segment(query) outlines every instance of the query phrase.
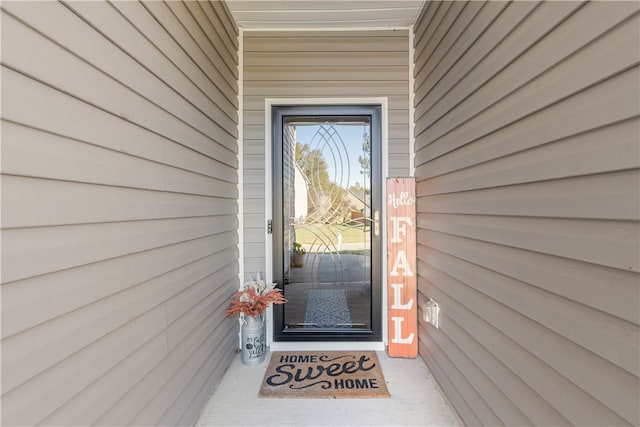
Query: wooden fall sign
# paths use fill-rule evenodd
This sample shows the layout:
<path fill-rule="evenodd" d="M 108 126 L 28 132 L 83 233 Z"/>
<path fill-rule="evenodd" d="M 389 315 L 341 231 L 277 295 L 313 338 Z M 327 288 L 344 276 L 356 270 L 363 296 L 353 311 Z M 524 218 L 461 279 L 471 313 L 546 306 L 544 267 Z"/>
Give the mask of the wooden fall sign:
<path fill-rule="evenodd" d="M 417 313 L 416 241 L 415 178 L 387 178 L 387 249 L 388 317 L 389 333 L 388 356 L 393 357 L 416 358 L 418 353 L 417 320 Z"/>

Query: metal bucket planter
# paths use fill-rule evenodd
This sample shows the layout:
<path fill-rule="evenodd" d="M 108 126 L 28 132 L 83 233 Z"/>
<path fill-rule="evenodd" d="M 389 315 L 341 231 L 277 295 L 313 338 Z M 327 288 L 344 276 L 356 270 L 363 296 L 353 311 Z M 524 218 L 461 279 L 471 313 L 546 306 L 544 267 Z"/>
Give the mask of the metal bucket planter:
<path fill-rule="evenodd" d="M 266 333 L 265 314 L 261 313 L 254 318 L 245 314 L 241 328 L 241 359 L 243 364 L 248 365 L 257 365 L 264 361 L 266 353 Z"/>
<path fill-rule="evenodd" d="M 295 267 L 304 267 L 305 254 L 303 254 L 295 253 L 297 254 L 293 254 L 292 259 L 293 263 Z"/>

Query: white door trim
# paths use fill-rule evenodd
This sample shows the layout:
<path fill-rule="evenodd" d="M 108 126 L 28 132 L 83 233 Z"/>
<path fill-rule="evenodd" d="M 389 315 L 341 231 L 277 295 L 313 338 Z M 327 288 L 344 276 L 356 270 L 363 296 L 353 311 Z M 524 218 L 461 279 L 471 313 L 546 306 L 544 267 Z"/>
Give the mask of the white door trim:
<path fill-rule="evenodd" d="M 382 203 L 381 222 L 386 218 L 386 179 L 388 175 L 388 97 L 354 97 L 349 98 L 265 98 L 265 209 L 267 222 L 271 217 L 273 211 L 272 198 L 272 116 L 272 106 L 311 105 L 381 105 L 381 143 L 382 193 L 381 197 Z M 270 309 L 267 318 L 267 343 L 272 351 L 304 351 L 323 350 L 327 351 L 352 350 L 366 350 L 385 351 L 388 340 L 386 264 L 386 228 L 383 225 L 381 238 L 382 252 L 381 264 L 382 308 L 382 341 L 364 342 L 360 341 L 356 342 L 343 341 L 337 342 L 273 342 L 273 314 Z M 265 228 L 265 256 L 266 280 L 273 281 L 272 235 L 267 233 Z"/>

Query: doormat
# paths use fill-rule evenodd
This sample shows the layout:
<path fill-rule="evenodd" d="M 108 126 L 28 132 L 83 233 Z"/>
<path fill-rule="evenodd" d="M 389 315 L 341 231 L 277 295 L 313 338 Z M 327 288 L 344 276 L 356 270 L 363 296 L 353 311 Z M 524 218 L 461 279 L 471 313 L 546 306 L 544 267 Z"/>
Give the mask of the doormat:
<path fill-rule="evenodd" d="M 352 325 L 350 313 L 344 289 L 311 289 L 309 293 L 304 322 L 305 327 L 316 328 L 348 328 Z"/>
<path fill-rule="evenodd" d="M 371 351 L 347 351 L 345 352 L 273 352 L 259 392 L 259 397 L 282 398 L 315 398 L 319 399 L 352 398 L 385 398 L 390 397 L 379 361 L 375 352 Z"/>

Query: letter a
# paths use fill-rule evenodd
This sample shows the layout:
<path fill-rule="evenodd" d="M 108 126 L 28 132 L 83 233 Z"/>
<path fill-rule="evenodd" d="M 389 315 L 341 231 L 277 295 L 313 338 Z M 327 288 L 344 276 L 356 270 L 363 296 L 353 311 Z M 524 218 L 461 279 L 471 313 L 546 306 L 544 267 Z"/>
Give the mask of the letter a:
<path fill-rule="evenodd" d="M 413 274 L 409 268 L 409 267 L 405 252 L 404 250 L 399 250 L 390 275 L 393 276 L 399 276 L 398 269 L 401 268 L 405 270 L 404 276 L 413 276 Z"/>

